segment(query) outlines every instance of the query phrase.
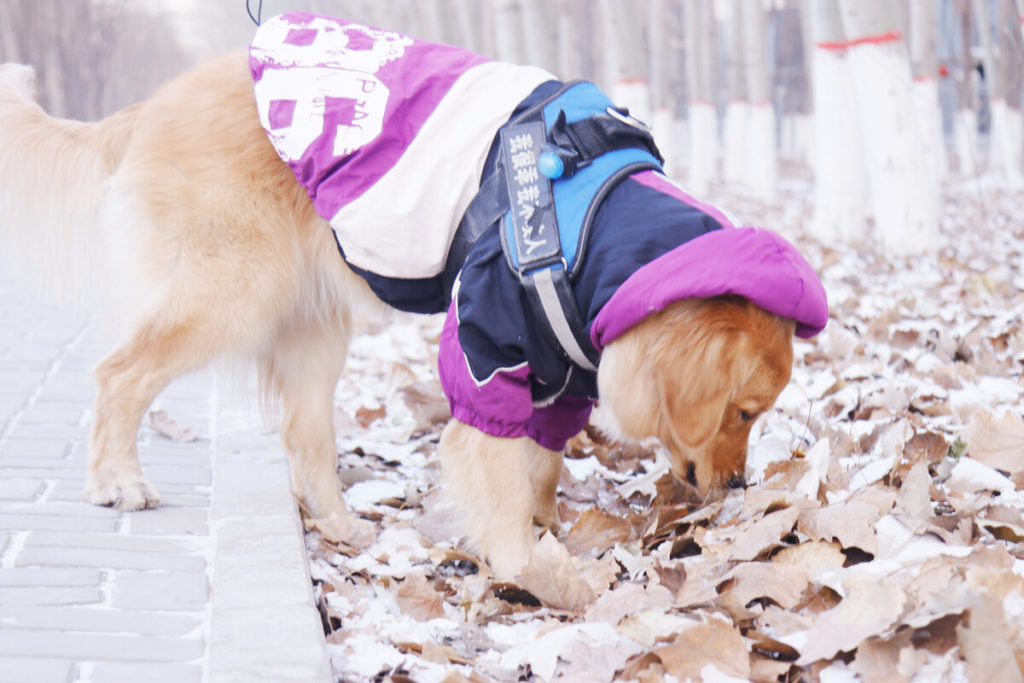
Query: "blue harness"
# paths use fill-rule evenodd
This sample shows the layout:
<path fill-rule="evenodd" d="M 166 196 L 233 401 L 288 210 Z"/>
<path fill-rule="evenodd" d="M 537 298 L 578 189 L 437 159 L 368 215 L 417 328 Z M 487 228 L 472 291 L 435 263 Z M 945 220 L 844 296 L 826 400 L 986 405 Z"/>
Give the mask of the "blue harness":
<path fill-rule="evenodd" d="M 570 284 L 582 264 L 592 223 L 603 198 L 621 180 L 637 172 L 650 169 L 661 170 L 663 160 L 646 125 L 629 116 L 628 111 L 617 109 L 602 91 L 589 81 L 568 83 L 502 127 L 497 171 L 484 182 L 462 219 L 448 258 L 449 267 L 460 267 L 471 246 L 484 231 L 499 220 L 502 248 L 509 267 L 517 274 L 538 320 L 545 321 L 548 340 L 580 368 L 594 373 L 598 355 L 589 340 Z"/>

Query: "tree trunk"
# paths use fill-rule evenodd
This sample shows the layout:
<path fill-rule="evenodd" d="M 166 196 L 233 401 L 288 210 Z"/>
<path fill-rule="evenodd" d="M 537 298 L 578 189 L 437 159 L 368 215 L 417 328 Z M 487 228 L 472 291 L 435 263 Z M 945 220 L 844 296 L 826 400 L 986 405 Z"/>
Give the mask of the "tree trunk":
<path fill-rule="evenodd" d="M 726 53 L 726 84 L 728 93 L 723 122 L 723 153 L 722 174 L 725 181 L 732 184 L 746 185 L 748 180 L 748 132 L 751 115 L 751 102 L 747 84 L 747 60 L 750 56 L 744 46 L 744 28 L 743 24 L 744 0 L 729 0 L 725 4 L 729 11 L 725 21 Z"/>
<path fill-rule="evenodd" d="M 977 90 L 975 86 L 976 72 L 971 49 L 972 40 L 971 35 L 972 21 L 969 0 L 954 0 L 955 11 L 959 19 L 960 33 L 960 65 L 956 71 L 957 87 L 957 108 L 954 118 L 954 139 L 960 177 L 975 177 L 978 173 L 978 109 Z"/>
<path fill-rule="evenodd" d="M 518 64 L 526 63 L 522 31 L 521 7 L 517 0 L 491 0 L 494 26 L 494 48 L 496 60 Z"/>
<path fill-rule="evenodd" d="M 777 150 L 776 117 L 772 96 L 771 80 L 767 67 L 769 60 L 766 44 L 767 26 L 762 0 L 743 0 L 741 18 L 743 42 L 746 50 L 745 59 L 746 86 L 750 102 L 749 124 L 746 151 L 747 181 L 754 197 L 764 202 L 774 202 L 777 198 L 778 171 Z"/>
<path fill-rule="evenodd" d="M 642 121 L 649 123 L 651 118 L 650 90 L 647 71 L 648 51 L 636 5 L 632 0 L 600 0 L 599 11 L 602 29 L 601 34 L 606 56 L 604 82 L 612 99 L 617 105 L 627 107 L 632 115 Z"/>
<path fill-rule="evenodd" d="M 914 84 L 914 104 L 921 130 L 924 151 L 927 161 L 926 168 L 934 173 L 936 182 L 940 182 L 947 177 L 949 164 L 942 124 L 942 115 L 938 89 L 938 62 L 936 54 L 937 28 L 936 6 L 934 0 L 910 0 L 910 26 L 909 43 Z"/>
<path fill-rule="evenodd" d="M 715 46 L 715 25 L 710 2 L 697 2 L 690 0 L 685 3 L 685 32 L 687 71 L 687 85 L 689 93 L 688 111 L 690 148 L 689 171 L 688 183 L 691 189 L 698 194 L 706 192 L 716 177 L 717 149 L 717 120 L 714 100 L 713 81 Z"/>
<path fill-rule="evenodd" d="M 665 160 L 664 169 L 669 176 L 674 174 L 677 155 L 674 132 L 676 127 L 674 104 L 671 91 L 671 68 L 675 64 L 674 55 L 671 45 L 674 31 L 677 25 L 672 13 L 678 8 L 672 0 L 651 0 L 648 5 L 647 28 L 649 35 L 650 50 L 649 57 L 651 81 L 651 96 L 653 107 L 650 123 L 657 143 Z"/>
<path fill-rule="evenodd" d="M 528 63 L 545 69 L 554 74 L 558 71 L 557 37 L 555 30 L 555 14 L 558 10 L 546 0 L 520 0 L 523 25 L 523 43 Z"/>
<path fill-rule="evenodd" d="M 1016 44 L 1003 38 L 1002 33 L 1014 38 L 1018 37 L 1017 30 L 1009 31 L 1000 28 L 1001 22 L 996 22 L 997 44 L 993 45 L 991 16 L 989 12 L 991 5 L 974 0 L 974 14 L 979 26 L 979 40 L 981 45 L 988 89 L 991 123 L 989 141 L 989 170 L 1014 184 L 1021 183 L 1020 156 L 1021 122 L 1018 91 L 1016 100 L 1011 100 L 1009 90 L 1011 65 L 1019 60 L 1012 57 Z M 1004 10 L 1007 3 L 999 2 L 996 8 L 1000 19 L 1008 15 Z M 1005 44 L 1006 50 L 1001 49 Z"/>
<path fill-rule="evenodd" d="M 814 143 L 812 156 L 815 180 L 815 206 L 811 232 L 824 242 L 839 240 L 847 241 L 864 236 L 866 193 L 861 126 L 850 68 L 850 60 L 845 45 L 845 37 L 837 0 L 811 0 L 809 22 L 814 44 L 811 67 L 814 114 Z"/>
<path fill-rule="evenodd" d="M 920 165 L 927 162 L 915 113 L 909 59 L 901 31 L 898 5 L 887 0 L 840 0 L 839 4 L 847 42 L 862 126 L 866 165 L 876 237 L 884 249 L 905 253 L 921 249 L 922 245 L 934 244 L 938 231 L 938 184 L 933 175 L 920 172 Z"/>

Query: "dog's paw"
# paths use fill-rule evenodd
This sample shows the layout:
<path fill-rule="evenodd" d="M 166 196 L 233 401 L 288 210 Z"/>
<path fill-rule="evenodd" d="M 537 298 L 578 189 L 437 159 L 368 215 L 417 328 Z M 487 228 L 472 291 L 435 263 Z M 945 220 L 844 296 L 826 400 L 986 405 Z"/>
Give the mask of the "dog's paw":
<path fill-rule="evenodd" d="M 533 544 L 508 543 L 485 553 L 489 565 L 496 578 L 511 581 L 517 577 L 529 561 Z"/>
<path fill-rule="evenodd" d="M 356 518 L 349 513 L 333 512 L 325 517 L 306 519 L 307 528 L 317 529 L 328 541 L 361 548 L 369 546 L 376 539 L 376 529 L 373 524 Z"/>
<path fill-rule="evenodd" d="M 102 482 L 91 476 L 86 486 L 86 493 L 90 502 L 97 505 L 116 508 L 127 511 L 157 508 L 159 504 L 159 494 L 154 484 L 141 475 L 121 475 L 105 478 Z"/>

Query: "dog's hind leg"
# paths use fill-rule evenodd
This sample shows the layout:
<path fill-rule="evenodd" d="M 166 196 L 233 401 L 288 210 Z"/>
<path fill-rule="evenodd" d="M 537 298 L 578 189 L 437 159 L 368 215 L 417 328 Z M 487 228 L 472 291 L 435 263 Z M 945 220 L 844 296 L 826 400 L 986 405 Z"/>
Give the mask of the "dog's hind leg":
<path fill-rule="evenodd" d="M 263 369 L 272 388 L 282 401 L 282 435 L 289 459 L 293 491 L 305 504 L 317 521 L 318 528 L 333 541 L 340 541 L 359 546 L 367 544 L 373 540 L 373 525 L 358 520 L 350 513 L 343 498 L 337 470 L 338 456 L 333 419 L 333 395 L 344 365 L 348 341 L 344 320 L 294 320 L 285 326 L 285 331 L 275 340 L 272 352 L 265 360 Z"/>
<path fill-rule="evenodd" d="M 176 320 L 167 316 L 158 316 L 137 327 L 129 340 L 100 363 L 95 372 L 98 388 L 90 442 L 86 489 L 90 502 L 130 510 L 156 507 L 159 501 L 157 490 L 149 480 L 143 477 L 137 451 L 137 434 L 143 414 L 159 392 L 176 377 L 200 366 L 210 359 L 217 350 L 210 348 L 209 340 L 217 336 L 205 333 L 204 325 L 194 320 Z"/>

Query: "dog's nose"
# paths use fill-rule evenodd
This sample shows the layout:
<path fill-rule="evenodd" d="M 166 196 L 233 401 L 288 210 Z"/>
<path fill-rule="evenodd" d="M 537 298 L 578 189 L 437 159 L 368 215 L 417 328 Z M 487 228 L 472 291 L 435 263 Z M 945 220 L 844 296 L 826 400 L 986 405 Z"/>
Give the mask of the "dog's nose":
<path fill-rule="evenodd" d="M 746 488 L 746 484 L 745 477 L 741 474 L 734 474 L 726 481 L 726 486 L 731 489 L 737 489 Z"/>

